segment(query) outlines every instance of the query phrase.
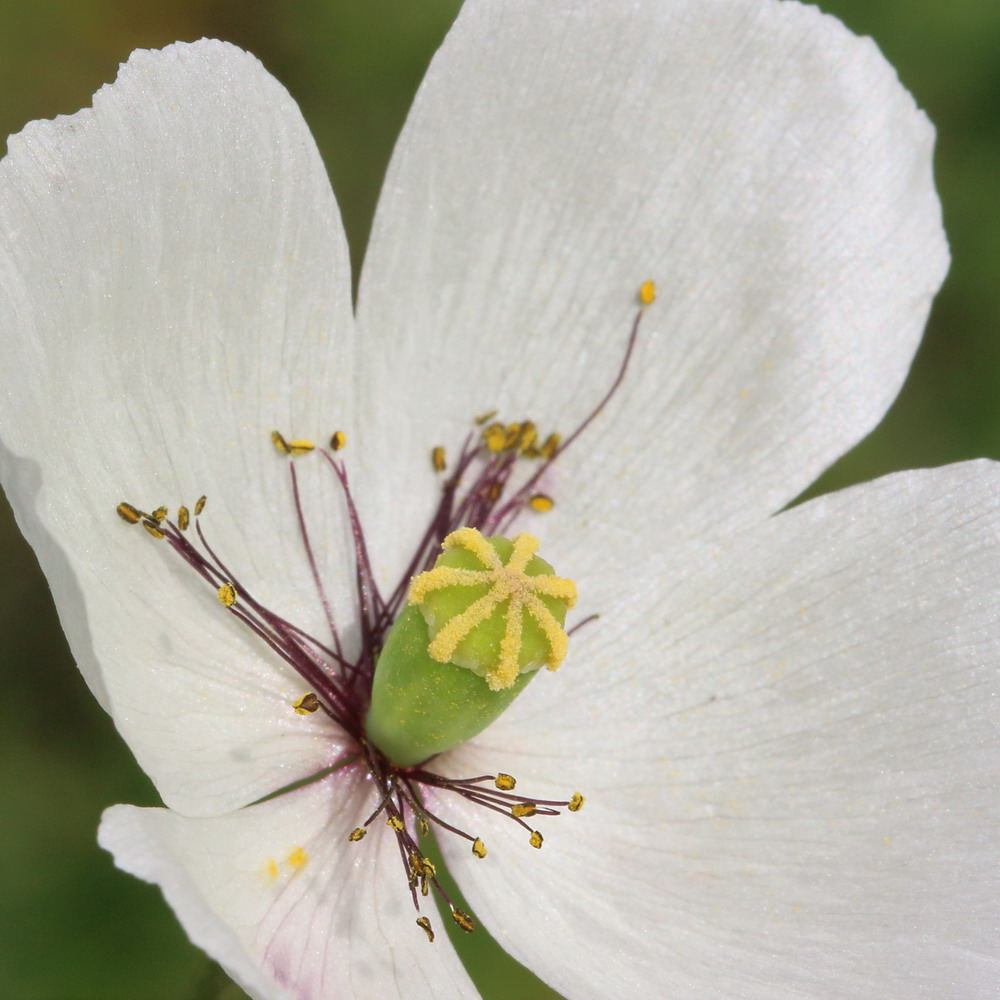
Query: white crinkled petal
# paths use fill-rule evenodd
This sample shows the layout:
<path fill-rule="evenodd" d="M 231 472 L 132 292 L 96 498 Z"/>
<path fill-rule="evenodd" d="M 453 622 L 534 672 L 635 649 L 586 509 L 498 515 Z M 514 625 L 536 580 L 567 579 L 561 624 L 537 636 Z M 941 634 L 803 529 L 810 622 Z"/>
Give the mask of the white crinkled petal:
<path fill-rule="evenodd" d="M 288 701 L 304 693 L 301 682 L 233 623 L 207 586 L 140 528 L 127 528 L 114 514 L 120 499 L 150 509 L 210 497 L 204 521 L 209 539 L 246 587 L 300 626 L 321 630 L 323 617 L 299 542 L 286 465 L 268 440 L 273 427 L 290 436 L 314 436 L 347 419 L 351 386 L 345 375 L 353 334 L 348 257 L 339 215 L 319 154 L 293 100 L 253 57 L 218 41 L 134 53 L 115 83 L 95 95 L 93 108 L 52 122 L 35 122 L 12 139 L 0 170 L 0 332 L 7 377 L 0 405 L 1 473 L 19 523 L 34 546 L 55 594 L 64 628 L 84 674 L 170 805 L 196 812 L 225 811 L 330 762 L 331 744 L 289 710 Z M 349 606 L 350 562 L 337 559 L 347 537 L 338 496 L 318 461 L 303 460 L 302 476 L 325 484 L 304 490 L 320 558 L 343 617 Z"/>
<path fill-rule="evenodd" d="M 983 462 L 891 477 L 795 508 L 732 541 L 695 550 L 671 568 L 635 566 L 635 584 L 595 627 L 581 633 L 560 673 L 539 678 L 495 725 L 435 768 L 449 775 L 512 772 L 526 797 L 563 798 L 577 789 L 588 797 L 581 813 L 535 821 L 547 840 L 537 853 L 521 829 L 472 809 L 444 814 L 484 838 L 490 853 L 482 863 L 444 837 L 446 858 L 479 917 L 505 948 L 568 997 L 669 996 L 734 1000 L 993 997 L 1000 974 L 995 930 L 1000 914 L 997 693 L 1000 684 L 1000 466 Z"/>
<path fill-rule="evenodd" d="M 359 389 L 373 409 L 364 433 L 369 523 L 377 526 L 383 571 L 390 577 L 424 526 L 434 489 L 428 449 L 444 444 L 453 456 L 475 416 L 496 407 L 504 420 L 534 419 L 542 430 L 571 431 L 608 388 L 623 356 L 640 283 L 649 277 L 660 286 L 625 385 L 586 438 L 564 456 L 550 484 L 558 509 L 545 523 L 548 553 L 558 557 L 582 524 L 605 528 L 627 547 L 637 520 L 658 540 L 748 523 L 779 509 L 879 421 L 904 378 L 948 259 L 931 172 L 932 128 L 874 45 L 811 7 L 774 0 L 469 0 L 431 66 L 395 151 L 379 206 L 359 291 L 358 320 L 370 349 L 359 357 Z"/>
<path fill-rule="evenodd" d="M 433 905 L 424 908 L 438 934 L 432 945 L 418 927 L 393 833 L 379 822 L 361 843 L 348 843 L 347 833 L 371 811 L 371 786 L 349 769 L 322 782 L 228 816 L 192 820 L 166 810 L 116 806 L 105 812 L 99 842 L 114 854 L 118 867 L 160 886 L 192 941 L 219 961 L 255 1000 L 329 1000 L 339 997 L 420 1000 L 439 997 L 474 998 L 478 996 L 447 939 Z"/>

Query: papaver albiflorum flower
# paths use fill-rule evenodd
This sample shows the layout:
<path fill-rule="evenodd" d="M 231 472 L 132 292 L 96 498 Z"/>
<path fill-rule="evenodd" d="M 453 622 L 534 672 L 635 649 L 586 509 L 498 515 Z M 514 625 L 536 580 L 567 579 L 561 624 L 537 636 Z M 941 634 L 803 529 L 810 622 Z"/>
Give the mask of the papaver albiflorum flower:
<path fill-rule="evenodd" d="M 421 536 L 443 537 L 442 499 L 466 459 L 461 492 L 485 472 L 512 530 L 539 537 L 543 557 L 578 586 L 566 664 L 540 676 L 483 733 L 421 765 L 444 780 L 511 774 L 532 800 L 587 804 L 530 820 L 545 837 L 535 851 L 522 824 L 451 789 L 416 780 L 418 800 L 454 828 L 482 838 L 488 857 L 442 826 L 428 855 L 448 864 L 481 921 L 513 955 L 570 998 L 987 997 L 997 984 L 996 800 L 1000 473 L 987 462 L 902 474 L 783 510 L 818 474 L 877 424 L 901 386 L 948 259 L 931 172 L 932 129 L 874 46 L 809 6 L 767 0 L 469 0 L 429 70 L 391 161 L 353 308 L 349 262 L 336 204 L 314 144 L 293 100 L 253 57 L 218 41 L 136 53 L 87 111 L 25 128 L 0 167 L 0 270 L 4 355 L 0 416 L 4 487 L 49 579 L 80 670 L 157 786 L 167 809 L 110 808 L 99 835 L 121 868 L 160 885 L 187 932 L 256 998 L 476 996 L 401 846 L 421 825 L 411 807 L 400 832 L 372 814 L 406 769 L 374 770 L 355 733 L 301 699 L 313 691 L 288 650 L 309 634 L 341 657 L 312 652 L 331 678 L 375 649 L 363 602 L 404 587 Z M 564 439 L 599 411 L 567 448 L 490 450 L 473 419 L 490 411 Z M 322 445 L 306 455 L 281 454 L 271 431 Z M 148 513 L 130 527 L 114 511 L 124 500 Z M 540 511 L 516 491 L 537 472 Z M 421 914 L 439 931 L 432 944 L 413 922 Z M 645 281 L 657 283 L 655 302 L 636 298 Z M 336 764 L 323 779 L 273 795 Z"/>

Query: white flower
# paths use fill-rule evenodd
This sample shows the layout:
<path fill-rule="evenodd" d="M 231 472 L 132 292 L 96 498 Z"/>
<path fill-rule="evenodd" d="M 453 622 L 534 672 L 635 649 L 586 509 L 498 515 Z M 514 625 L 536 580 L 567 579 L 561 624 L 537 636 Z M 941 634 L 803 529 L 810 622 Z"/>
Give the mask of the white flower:
<path fill-rule="evenodd" d="M 623 384 L 597 419 L 546 475 L 555 510 L 521 515 L 553 565 L 579 583 L 579 614 L 601 617 L 575 635 L 561 673 L 541 677 L 486 733 L 431 763 L 450 778 L 508 771 L 543 799 L 584 791 L 585 810 L 547 822 L 545 849 L 532 851 L 521 829 L 452 795 L 431 799 L 451 823 L 483 835 L 490 857 L 477 859 L 459 837 L 440 837 L 441 852 L 483 922 L 508 951 L 569 997 L 784 998 L 988 997 L 997 985 L 997 727 L 999 471 L 989 462 L 897 475 L 774 515 L 880 419 L 902 383 L 948 259 L 930 167 L 933 132 L 873 45 L 812 8 L 771 0 L 470 0 L 429 71 L 390 165 L 352 317 L 348 259 L 336 205 L 314 144 L 292 100 L 252 57 L 216 41 L 136 53 L 88 111 L 24 129 L 0 168 L 0 311 L 3 315 L 2 470 L 6 490 L 49 578 L 79 666 L 170 808 L 111 808 L 100 832 L 120 867 L 159 884 L 189 934 L 256 997 L 472 997 L 476 992 L 443 935 L 430 945 L 417 928 L 393 832 L 379 823 L 362 843 L 346 839 L 378 803 L 360 764 L 249 809 L 246 805 L 353 752 L 350 739 L 323 715 L 292 712 L 305 682 L 219 604 L 188 566 L 113 515 L 118 500 L 172 506 L 210 496 L 203 522 L 212 546 L 263 603 L 317 636 L 327 627 L 296 522 L 287 469 L 267 435 L 346 432 L 345 460 L 380 584 L 394 587 L 441 494 L 428 449 L 443 444 L 454 457 L 474 416 L 489 409 L 566 432 L 585 419 L 619 369 L 641 281 L 658 282 Z M 328 465 L 316 454 L 294 462 L 318 568 L 346 646 L 358 641 L 350 526 Z"/>

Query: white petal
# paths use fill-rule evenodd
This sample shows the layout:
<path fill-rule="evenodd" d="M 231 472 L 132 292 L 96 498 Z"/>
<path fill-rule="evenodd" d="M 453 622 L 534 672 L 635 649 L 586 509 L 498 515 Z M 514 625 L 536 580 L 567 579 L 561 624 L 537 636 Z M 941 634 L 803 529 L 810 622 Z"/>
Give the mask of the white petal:
<path fill-rule="evenodd" d="M 932 129 L 873 44 L 810 7 L 771 0 L 528 0 L 506 3 L 470 0 L 431 66 L 394 155 L 380 203 L 359 292 L 358 322 L 372 347 L 359 361 L 361 390 L 371 408 L 364 458 L 381 479 L 367 501 L 391 570 L 425 524 L 432 484 L 428 449 L 441 443 L 454 452 L 475 415 L 499 406 L 502 420 L 535 419 L 543 430 L 571 431 L 608 388 L 622 359 L 641 281 L 655 279 L 661 295 L 645 317 L 636 356 L 620 393 L 584 440 L 562 459 L 554 483 L 560 508 L 544 528 L 557 537 L 586 523 L 605 526 L 626 546 L 634 541 L 621 525 L 641 517 L 658 538 L 748 522 L 779 509 L 879 421 L 904 377 L 948 260 L 931 173 Z M 387 432 L 385 408 L 396 415 Z"/>
<path fill-rule="evenodd" d="M 459 822 L 485 839 L 491 855 L 481 863 L 445 840 L 448 861 L 486 926 L 510 952 L 566 995 L 767 998 L 976 998 L 994 996 L 1000 969 L 995 930 L 1000 914 L 997 694 L 1000 678 L 1000 466 L 978 463 L 892 477 L 785 512 L 741 540 L 703 551 L 660 588 L 660 602 L 635 607 L 623 600 L 624 630 L 598 624 L 556 677 L 541 677 L 484 736 L 439 764 L 448 774 L 513 773 L 526 797 L 561 798 L 578 789 L 589 797 L 581 813 L 538 823 L 547 843 L 536 853 L 513 823 L 492 823 L 470 811 Z"/>
<path fill-rule="evenodd" d="M 210 497 L 205 519 L 208 537 L 245 585 L 300 626 L 320 628 L 324 617 L 299 542 L 286 465 L 268 440 L 273 427 L 290 436 L 313 436 L 347 418 L 351 327 L 349 262 L 337 208 L 317 150 L 293 100 L 253 57 L 221 42 L 205 42 L 134 54 L 114 84 L 95 94 L 94 107 L 69 118 L 34 123 L 10 140 L 10 153 L 0 167 L 0 306 L 6 379 L 0 406 L 3 478 L 21 527 L 38 552 L 80 667 L 170 805 L 202 813 L 238 806 L 329 761 L 330 745 L 289 715 L 288 700 L 303 693 L 301 683 L 239 633 L 207 587 L 165 549 L 117 519 L 113 509 L 123 498 L 148 509 Z M 346 540 L 339 498 L 328 475 L 305 495 L 321 563 L 333 566 L 337 542 Z M 327 581 L 341 581 L 331 599 L 345 606 L 352 576 L 344 559 Z M 320 462 L 302 462 L 303 477 L 320 477 Z"/>
<path fill-rule="evenodd" d="M 99 842 L 114 854 L 117 866 L 160 886 L 193 942 L 214 956 L 256 1000 L 327 1000 L 338 997 L 370 997 L 427 1000 L 439 996 L 478 997 L 447 939 L 433 906 L 426 909 L 438 936 L 432 944 L 418 927 L 394 836 L 379 823 L 361 843 L 348 843 L 347 834 L 371 811 L 370 786 L 347 770 L 329 779 L 264 804 L 223 817 L 193 820 L 168 811 L 116 806 L 104 813 Z"/>

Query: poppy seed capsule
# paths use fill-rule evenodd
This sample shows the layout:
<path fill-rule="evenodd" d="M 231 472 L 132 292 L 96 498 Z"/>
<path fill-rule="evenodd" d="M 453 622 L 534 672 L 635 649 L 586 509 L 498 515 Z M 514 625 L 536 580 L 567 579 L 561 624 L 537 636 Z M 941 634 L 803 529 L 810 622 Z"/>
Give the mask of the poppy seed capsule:
<path fill-rule="evenodd" d="M 446 537 L 434 567 L 411 580 L 407 607 L 398 617 L 388 635 L 376 667 L 365 731 L 370 739 L 396 766 L 408 767 L 461 744 L 481 732 L 506 709 L 542 665 L 555 670 L 566 656 L 567 638 L 563 628 L 566 612 L 576 600 L 575 584 L 555 576 L 550 565 L 536 555 L 538 541 L 525 533 L 511 540 L 501 537 L 486 538 L 473 528 L 461 528 Z"/>

